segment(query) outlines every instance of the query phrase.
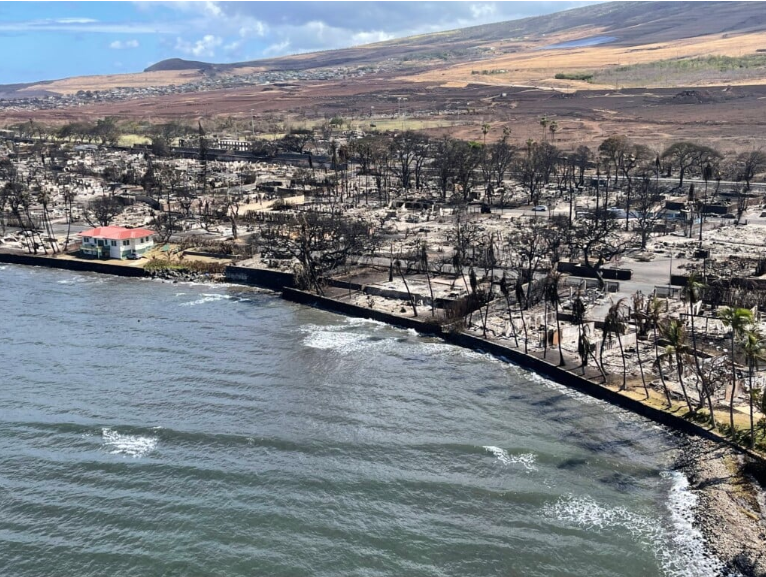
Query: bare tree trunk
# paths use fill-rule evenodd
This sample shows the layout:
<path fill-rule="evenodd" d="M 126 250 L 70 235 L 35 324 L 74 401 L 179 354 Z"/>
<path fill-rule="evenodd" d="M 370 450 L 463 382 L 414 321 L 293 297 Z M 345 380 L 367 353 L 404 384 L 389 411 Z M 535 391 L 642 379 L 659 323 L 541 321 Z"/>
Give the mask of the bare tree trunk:
<path fill-rule="evenodd" d="M 636 335 L 636 350 L 637 360 L 639 367 L 642 381 L 642 385 L 644 389 L 645 393 L 645 398 L 648 399 L 650 397 L 647 386 L 640 353 L 640 346 L 638 340 L 638 332 Z"/>
<path fill-rule="evenodd" d="M 655 359 L 663 388 L 666 398 L 668 405 L 667 409 L 672 407 L 672 402 L 669 389 L 665 380 L 664 373 L 662 368 L 662 364 L 658 354 L 657 335 L 657 328 L 655 323 L 653 323 L 654 342 L 655 354 Z"/>
<path fill-rule="evenodd" d="M 734 412 L 734 400 L 736 388 L 736 370 L 735 366 L 734 343 L 734 329 L 732 326 L 731 347 L 732 378 L 732 385 L 730 399 L 729 410 L 731 433 L 732 439 L 735 435 Z"/>

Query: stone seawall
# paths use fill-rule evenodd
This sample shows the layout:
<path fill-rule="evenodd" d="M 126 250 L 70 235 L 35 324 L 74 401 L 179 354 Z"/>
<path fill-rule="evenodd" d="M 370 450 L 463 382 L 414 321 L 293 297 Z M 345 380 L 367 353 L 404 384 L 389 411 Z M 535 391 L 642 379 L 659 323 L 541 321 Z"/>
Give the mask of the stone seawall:
<path fill-rule="evenodd" d="M 675 430 L 726 445 L 766 465 L 766 461 L 762 456 L 736 445 L 695 423 L 650 406 L 593 382 L 541 359 L 479 337 L 459 332 L 443 332 L 439 325 L 409 318 L 404 318 L 291 288 L 286 288 L 281 295 L 287 300 L 320 308 L 349 316 L 369 319 L 404 328 L 413 329 L 428 336 L 437 336 L 453 344 L 493 355 L 528 369 L 557 383 L 637 414 Z"/>
<path fill-rule="evenodd" d="M 138 278 L 149 276 L 143 268 L 110 264 L 101 261 L 79 260 L 21 254 L 17 253 L 0 253 L 0 263 L 15 264 L 46 267 L 81 272 L 92 272 L 117 276 Z"/>
<path fill-rule="evenodd" d="M 292 274 L 273 270 L 233 266 L 228 266 L 225 270 L 225 277 L 228 282 L 232 282 L 246 284 L 277 291 L 280 291 L 285 288 L 290 288 L 294 287 L 294 278 Z"/>
<path fill-rule="evenodd" d="M 294 288 L 294 280 L 291 274 L 277 271 L 228 266 L 225 275 L 227 281 L 256 286 L 280 292 L 285 300 L 316 307 L 349 316 L 374 320 L 402 328 L 412 329 L 422 334 L 439 337 L 450 343 L 494 355 L 531 370 L 560 384 L 633 412 L 672 429 L 727 445 L 740 453 L 766 465 L 766 459 L 759 455 L 732 443 L 697 424 L 625 396 L 543 360 L 497 343 L 464 333 L 443 331 L 440 325 L 416 319 L 402 317 L 302 291 Z M 82 272 L 93 272 L 128 277 L 145 277 L 149 276 L 143 269 L 109 264 L 97 261 L 70 260 L 0 252 L 0 263 L 40 266 Z"/>

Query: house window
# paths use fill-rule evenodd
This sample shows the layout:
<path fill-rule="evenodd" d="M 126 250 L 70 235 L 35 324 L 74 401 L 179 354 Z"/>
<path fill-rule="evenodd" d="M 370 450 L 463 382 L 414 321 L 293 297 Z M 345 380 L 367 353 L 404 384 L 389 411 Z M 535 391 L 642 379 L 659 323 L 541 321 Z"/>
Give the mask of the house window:
<path fill-rule="evenodd" d="M 123 246 L 129 246 L 129 240 L 124 240 L 123 242 Z"/>
<path fill-rule="evenodd" d="M 116 240 L 112 240 L 111 243 L 112 246 L 117 246 L 117 244 Z"/>
<path fill-rule="evenodd" d="M 88 237 L 83 237 L 83 243 L 90 243 L 91 239 Z"/>

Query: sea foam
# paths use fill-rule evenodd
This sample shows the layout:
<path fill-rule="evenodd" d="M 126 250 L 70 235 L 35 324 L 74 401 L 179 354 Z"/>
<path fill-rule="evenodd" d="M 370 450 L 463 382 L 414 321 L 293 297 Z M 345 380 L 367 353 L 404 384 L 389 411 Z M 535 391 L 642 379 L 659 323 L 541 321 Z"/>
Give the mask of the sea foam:
<path fill-rule="evenodd" d="M 737 573 L 727 573 L 722 562 L 710 554 L 705 545 L 703 536 L 693 525 L 693 510 L 697 497 L 688 490 L 689 484 L 685 476 L 675 471 L 661 475 L 671 480 L 671 488 L 667 503 L 670 514 L 670 524 L 663 524 L 662 519 L 630 511 L 621 506 L 611 507 L 601 504 L 591 497 L 569 495 L 561 497 L 554 503 L 543 506 L 544 516 L 590 531 L 609 533 L 624 531 L 647 550 L 653 553 L 661 567 L 665 577 L 743 577 Z"/>
<path fill-rule="evenodd" d="M 499 447 L 493 446 L 484 446 L 483 448 L 488 452 L 492 453 L 500 462 L 507 466 L 513 464 L 520 464 L 528 471 L 534 471 L 538 470 L 535 464 L 537 456 L 532 453 L 524 453 L 515 455 L 511 455 L 505 450 Z"/>
<path fill-rule="evenodd" d="M 158 441 L 156 437 L 122 434 L 115 431 L 109 428 L 102 428 L 102 437 L 103 447 L 111 454 L 121 454 L 135 458 L 140 458 L 150 453 L 156 448 Z"/>
<path fill-rule="evenodd" d="M 215 293 L 203 293 L 202 297 L 193 301 L 183 302 L 185 303 L 180 303 L 180 306 L 194 306 L 212 302 L 217 302 L 223 300 L 230 300 L 233 298 L 231 295 Z"/>

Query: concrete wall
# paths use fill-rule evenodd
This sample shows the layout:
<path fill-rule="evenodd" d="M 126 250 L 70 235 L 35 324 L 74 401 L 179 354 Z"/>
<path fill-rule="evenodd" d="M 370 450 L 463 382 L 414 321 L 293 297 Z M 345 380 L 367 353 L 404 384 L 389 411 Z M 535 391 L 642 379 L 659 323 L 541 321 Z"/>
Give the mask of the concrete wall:
<path fill-rule="evenodd" d="M 575 263 L 560 261 L 557 266 L 558 271 L 576 276 L 588 278 L 595 278 L 596 276 L 592 270 L 582 265 Z M 632 276 L 632 270 L 628 269 L 605 268 L 600 271 L 603 278 L 610 280 L 630 280 Z"/>
<path fill-rule="evenodd" d="M 404 318 L 315 295 L 294 289 L 284 289 L 283 298 L 290 301 L 308 305 L 351 316 L 370 319 L 405 328 L 411 328 L 421 333 L 440 337 L 453 344 L 488 353 L 519 365 L 565 386 L 643 416 L 653 421 L 679 431 L 729 445 L 735 449 L 763 463 L 763 457 L 733 444 L 696 424 L 622 395 L 541 359 L 528 355 L 516 350 L 475 336 L 457 332 L 443 332 L 439 326 L 414 319 Z"/>
<path fill-rule="evenodd" d="M 81 260 L 72 260 L 41 256 L 28 255 L 16 253 L 0 253 L 0 262 L 4 263 L 37 266 L 82 272 L 92 272 L 127 277 L 145 277 L 149 275 L 142 268 L 138 267 L 122 266 L 110 264 L 99 261 Z"/>
<path fill-rule="evenodd" d="M 241 283 L 256 286 L 273 290 L 280 291 L 284 288 L 290 288 L 294 287 L 294 278 L 292 274 L 268 269 L 261 269 L 233 266 L 228 266 L 225 270 L 225 277 L 227 281 Z"/>
<path fill-rule="evenodd" d="M 420 320 L 400 317 L 383 312 L 328 298 L 291 288 L 285 288 L 282 293 L 284 299 L 294 302 L 304 304 L 355 317 L 375 320 L 403 328 L 411 328 L 423 334 L 436 335 L 441 335 L 441 328 L 439 324 L 424 322 Z"/>

